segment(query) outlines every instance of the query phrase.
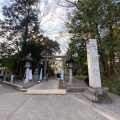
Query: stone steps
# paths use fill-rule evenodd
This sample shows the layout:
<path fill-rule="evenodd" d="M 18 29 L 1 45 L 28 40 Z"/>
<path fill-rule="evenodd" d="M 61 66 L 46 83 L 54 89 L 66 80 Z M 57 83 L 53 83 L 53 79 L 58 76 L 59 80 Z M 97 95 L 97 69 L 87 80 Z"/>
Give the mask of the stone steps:
<path fill-rule="evenodd" d="M 62 95 L 66 94 L 66 90 L 62 89 L 40 89 L 36 90 L 29 90 L 25 93 L 31 95 L 58 95 L 56 94 L 61 95 Z"/>

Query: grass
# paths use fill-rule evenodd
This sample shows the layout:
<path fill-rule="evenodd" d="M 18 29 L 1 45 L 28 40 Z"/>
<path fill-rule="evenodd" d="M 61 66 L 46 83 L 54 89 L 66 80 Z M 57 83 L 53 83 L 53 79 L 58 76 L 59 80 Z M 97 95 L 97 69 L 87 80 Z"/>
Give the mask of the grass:
<path fill-rule="evenodd" d="M 74 76 L 74 78 L 79 80 L 83 80 L 87 77 L 85 76 Z"/>
<path fill-rule="evenodd" d="M 115 93 L 115 90 L 117 94 L 120 95 L 120 79 L 118 77 L 114 76 L 109 76 L 111 77 L 103 77 L 101 81 L 102 85 L 102 87 L 108 87 L 111 92 L 113 92 L 113 89 Z"/>
<path fill-rule="evenodd" d="M 116 76 L 111 76 L 107 77 L 102 77 L 101 80 L 102 87 L 108 87 L 111 93 L 112 92 L 116 94 L 120 95 L 120 78 Z M 74 76 L 74 78 L 80 80 L 84 80 L 85 78 L 85 76 Z"/>

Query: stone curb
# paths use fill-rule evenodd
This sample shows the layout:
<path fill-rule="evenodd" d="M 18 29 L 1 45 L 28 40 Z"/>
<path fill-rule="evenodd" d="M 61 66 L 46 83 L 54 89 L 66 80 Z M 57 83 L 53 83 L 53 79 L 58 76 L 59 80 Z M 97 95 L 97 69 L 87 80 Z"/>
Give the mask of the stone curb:
<path fill-rule="evenodd" d="M 84 91 L 86 87 L 68 87 L 66 91 L 67 92 L 84 92 Z"/>
<path fill-rule="evenodd" d="M 15 84 L 5 81 L 3 81 L 3 83 L 12 87 L 23 92 L 26 92 L 27 90 L 28 89 L 24 89 L 23 86 L 22 86 Z"/>

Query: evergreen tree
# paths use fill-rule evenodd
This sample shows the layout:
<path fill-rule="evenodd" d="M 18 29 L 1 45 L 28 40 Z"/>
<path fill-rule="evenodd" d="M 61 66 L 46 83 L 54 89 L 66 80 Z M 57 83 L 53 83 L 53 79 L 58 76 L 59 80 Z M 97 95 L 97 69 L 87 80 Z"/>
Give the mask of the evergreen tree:
<path fill-rule="evenodd" d="M 20 62 L 20 60 L 30 53 L 32 54 L 33 60 L 35 63 L 34 65 L 38 64 L 41 58 L 41 54 L 44 49 L 46 49 L 46 45 L 49 49 L 53 49 L 53 50 L 48 52 L 54 52 L 59 49 L 59 46 L 60 45 L 56 42 L 52 41 L 48 38 L 47 37 L 47 41 L 51 42 L 51 43 L 55 45 L 51 46 L 50 45 L 46 43 L 46 40 L 45 38 L 42 33 L 43 33 L 43 31 L 40 27 L 39 21 L 38 18 L 38 11 L 36 7 L 39 1 L 37 0 L 11 0 L 10 3 L 12 4 L 3 7 L 3 10 L 4 20 L 0 20 L 1 31 L 1 35 L 4 39 L 4 42 L 1 44 L 4 44 L 4 48 L 6 48 L 2 57 L 1 55 L 1 60 L 5 57 L 7 60 L 13 58 L 12 60 L 12 64 L 17 66 L 19 66 Z M 15 65 L 14 63 L 16 61 L 18 62 Z M 58 49 L 54 49 L 57 48 L 58 48 Z M 6 55 L 7 57 L 4 56 Z"/>
<path fill-rule="evenodd" d="M 35 6 L 36 6 L 37 3 L 36 0 L 12 0 L 11 5 L 3 7 L 3 15 L 5 16 L 4 21 L 1 21 L 2 35 L 3 37 L 7 39 L 9 44 L 12 45 L 14 45 L 15 50 L 19 51 L 21 46 L 21 44 L 23 41 L 27 41 L 36 40 L 36 41 L 41 39 L 41 36 L 38 19 L 38 14 Z"/>
<path fill-rule="evenodd" d="M 120 40 L 115 38 L 116 34 L 116 32 L 113 32 L 120 29 L 120 16 L 120 2 L 118 1 L 119 2 L 112 0 L 89 0 L 79 0 L 77 4 L 75 3 L 70 2 L 71 4 L 76 6 L 76 7 L 72 13 L 74 14 L 70 15 L 72 14 L 69 14 L 69 18 L 71 22 L 72 23 L 67 25 L 67 26 L 69 29 L 69 31 L 73 36 L 71 40 L 71 44 L 72 42 L 73 44 L 75 39 L 78 40 L 78 44 L 83 39 L 87 40 L 91 38 L 97 38 L 98 42 L 98 48 L 100 56 L 100 59 L 102 67 L 101 66 L 103 74 L 106 75 L 115 74 L 115 60 L 116 46 L 118 46 Z"/>

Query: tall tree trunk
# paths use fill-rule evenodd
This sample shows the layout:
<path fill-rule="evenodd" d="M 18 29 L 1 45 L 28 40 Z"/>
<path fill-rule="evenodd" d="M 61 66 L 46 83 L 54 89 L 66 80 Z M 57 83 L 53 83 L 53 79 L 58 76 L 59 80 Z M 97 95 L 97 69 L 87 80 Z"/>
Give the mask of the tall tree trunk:
<path fill-rule="evenodd" d="M 111 49 L 110 50 L 109 54 L 110 68 L 110 75 L 114 75 L 115 73 L 114 67 L 115 63 L 115 57 L 114 50 L 114 46 L 110 46 L 113 48 Z M 112 42 L 113 41 L 114 43 L 113 38 L 113 29 L 111 24 L 109 27 L 109 34 L 110 42 Z"/>
<path fill-rule="evenodd" d="M 115 73 L 114 67 L 115 63 L 115 56 L 113 52 L 111 50 L 109 54 L 110 64 L 110 75 L 114 75 Z"/>
<path fill-rule="evenodd" d="M 106 57 L 104 53 L 102 53 L 101 56 L 101 61 L 103 68 L 103 75 L 105 76 L 109 76 L 108 68 L 108 64 L 107 64 L 106 60 L 105 56 Z M 99 37 L 99 38 L 97 38 L 100 48 L 102 45 L 101 40 L 100 39 L 100 35 L 98 29 L 98 25 L 96 25 L 96 33 Z"/>
<path fill-rule="evenodd" d="M 103 66 L 103 70 L 104 72 L 103 71 L 104 76 L 109 76 L 108 66 L 106 60 L 105 55 L 103 53 L 101 56 L 102 59 L 101 60 Z"/>

